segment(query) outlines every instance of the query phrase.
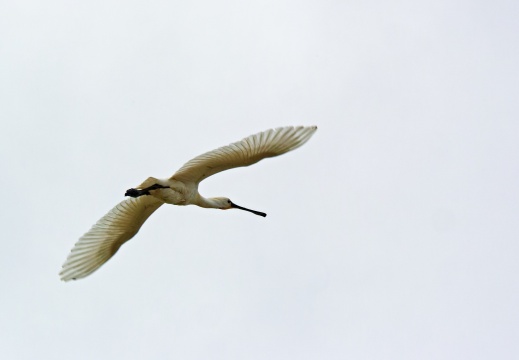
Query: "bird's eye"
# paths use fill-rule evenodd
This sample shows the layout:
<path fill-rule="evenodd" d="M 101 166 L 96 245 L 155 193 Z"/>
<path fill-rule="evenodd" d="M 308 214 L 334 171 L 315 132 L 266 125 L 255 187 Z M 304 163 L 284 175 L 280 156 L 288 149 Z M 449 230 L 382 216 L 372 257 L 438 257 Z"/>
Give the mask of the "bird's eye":
<path fill-rule="evenodd" d="M 228 198 L 227 203 L 230 204 L 231 204 L 231 202 Z"/>

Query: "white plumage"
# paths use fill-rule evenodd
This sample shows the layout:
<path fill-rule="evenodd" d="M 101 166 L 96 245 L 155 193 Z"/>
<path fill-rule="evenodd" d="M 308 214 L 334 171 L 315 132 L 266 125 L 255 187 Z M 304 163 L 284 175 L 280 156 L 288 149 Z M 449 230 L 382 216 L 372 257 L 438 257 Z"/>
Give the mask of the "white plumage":
<path fill-rule="evenodd" d="M 148 217 L 164 203 L 179 205 L 196 205 L 207 208 L 229 209 L 236 208 L 266 217 L 265 213 L 248 209 L 235 204 L 226 197 L 205 198 L 198 193 L 198 184 L 206 178 L 224 170 L 251 165 L 265 158 L 274 157 L 295 149 L 307 142 L 316 130 L 317 126 L 299 127 L 286 127 L 268 130 L 248 137 L 242 140 L 200 155 L 187 162 L 169 179 L 148 178 L 136 188 L 129 189 L 126 193 L 129 197 L 118 204 L 104 216 L 83 236 L 77 242 L 67 258 L 60 273 L 61 279 L 65 281 L 86 277 L 96 270 L 113 256 L 123 244 L 134 236 Z"/>

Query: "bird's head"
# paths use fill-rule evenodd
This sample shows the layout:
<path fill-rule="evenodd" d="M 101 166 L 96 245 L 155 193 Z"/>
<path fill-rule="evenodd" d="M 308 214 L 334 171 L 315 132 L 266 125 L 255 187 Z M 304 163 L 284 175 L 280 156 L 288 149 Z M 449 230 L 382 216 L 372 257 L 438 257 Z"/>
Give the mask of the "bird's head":
<path fill-rule="evenodd" d="M 242 207 L 232 202 L 229 198 L 223 197 L 214 197 L 216 198 L 211 198 L 219 209 L 224 210 L 226 210 L 234 208 L 239 209 L 253 213 L 260 216 L 266 217 L 266 213 L 261 212 Z"/>

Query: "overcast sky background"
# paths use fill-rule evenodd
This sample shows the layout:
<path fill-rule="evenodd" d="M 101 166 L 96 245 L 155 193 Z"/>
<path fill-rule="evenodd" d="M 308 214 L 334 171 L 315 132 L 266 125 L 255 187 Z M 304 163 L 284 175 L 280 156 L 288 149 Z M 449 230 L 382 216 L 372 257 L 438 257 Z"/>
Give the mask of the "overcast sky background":
<path fill-rule="evenodd" d="M 0 187 L 2 191 L 0 273 L 0 357 L 7 359 L 519 359 L 519 120 L 519 3 L 515 1 L 282 1 L 4 1 L 0 2 Z M 149 176 L 168 177 L 193 156 L 272 127 L 315 124 L 320 128 L 305 146 L 287 155 L 216 175 L 200 185 L 204 196 L 227 196 L 240 205 L 269 213 L 266 219 L 245 212 L 169 206 L 161 207 L 113 259 L 90 277 L 76 282 L 62 283 L 57 275 L 71 247 L 94 223 L 123 198 L 124 192 Z"/>

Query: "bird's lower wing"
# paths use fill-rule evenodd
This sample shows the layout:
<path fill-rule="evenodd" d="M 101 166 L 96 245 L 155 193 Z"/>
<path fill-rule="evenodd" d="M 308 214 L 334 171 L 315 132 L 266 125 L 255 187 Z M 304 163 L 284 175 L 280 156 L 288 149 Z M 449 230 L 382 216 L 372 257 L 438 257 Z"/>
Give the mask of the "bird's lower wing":
<path fill-rule="evenodd" d="M 316 126 L 299 126 L 295 127 L 285 127 L 272 129 L 252 135 L 242 140 L 205 153 L 189 161 L 170 178 L 186 183 L 191 182 L 197 183 L 208 177 L 222 171 L 237 167 L 249 166 L 265 158 L 278 156 L 301 146 L 313 135 L 317 128 Z"/>
<path fill-rule="evenodd" d="M 86 277 L 96 270 L 113 256 L 117 252 L 121 245 L 132 238 L 138 231 L 142 225 L 151 214 L 164 203 L 151 196 L 142 196 L 137 198 L 128 198 L 118 204 L 104 216 L 84 235 L 78 240 L 64 264 L 60 274 L 61 280 L 66 281 Z"/>

